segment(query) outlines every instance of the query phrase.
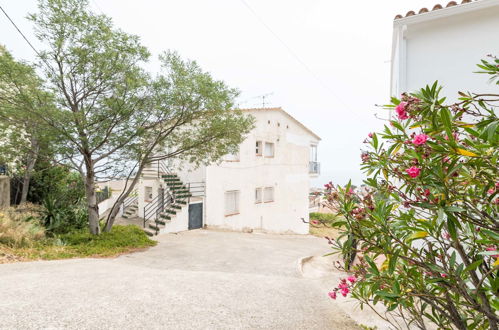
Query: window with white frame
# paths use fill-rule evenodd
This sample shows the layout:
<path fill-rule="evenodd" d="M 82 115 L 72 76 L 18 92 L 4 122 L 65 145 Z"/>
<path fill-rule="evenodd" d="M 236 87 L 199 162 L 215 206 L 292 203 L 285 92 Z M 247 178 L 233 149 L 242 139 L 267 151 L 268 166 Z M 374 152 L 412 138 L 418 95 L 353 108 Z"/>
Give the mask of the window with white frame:
<path fill-rule="evenodd" d="M 256 155 L 258 156 L 262 156 L 263 154 L 263 142 L 261 141 L 256 141 Z"/>
<path fill-rule="evenodd" d="M 146 185 L 145 190 L 145 195 L 144 199 L 146 202 L 150 202 L 153 198 L 152 187 L 147 187 Z"/>
<path fill-rule="evenodd" d="M 317 162 L 317 145 L 311 145 L 310 148 L 310 161 L 313 162 Z"/>
<path fill-rule="evenodd" d="M 265 187 L 264 190 L 263 196 L 263 200 L 265 203 L 269 202 L 273 202 L 274 200 L 274 187 Z"/>
<path fill-rule="evenodd" d="M 240 160 L 240 153 L 239 148 L 235 153 L 231 153 L 224 156 L 224 161 L 232 162 L 236 162 Z"/>
<path fill-rule="evenodd" d="M 226 191 L 225 194 L 225 216 L 233 215 L 239 213 L 239 197 L 240 193 L 241 192 L 233 190 L 235 191 Z"/>
<path fill-rule="evenodd" d="M 256 188 L 255 191 L 255 203 L 262 203 L 262 188 Z"/>
<path fill-rule="evenodd" d="M 265 143 L 264 156 L 267 157 L 274 157 L 274 143 L 267 142 Z"/>

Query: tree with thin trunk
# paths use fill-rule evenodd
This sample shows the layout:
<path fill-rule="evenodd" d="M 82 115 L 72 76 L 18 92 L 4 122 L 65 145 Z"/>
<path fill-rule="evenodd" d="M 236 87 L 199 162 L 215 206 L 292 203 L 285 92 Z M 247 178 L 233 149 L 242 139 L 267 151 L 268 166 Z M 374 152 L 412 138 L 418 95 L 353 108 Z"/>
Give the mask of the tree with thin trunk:
<path fill-rule="evenodd" d="M 114 27 L 110 18 L 90 12 L 86 0 L 39 0 L 39 13 L 29 16 L 35 24 L 36 35 L 46 48 L 41 54 L 41 63 L 47 82 L 56 96 L 58 108 L 53 111 L 35 114 L 59 133 L 62 143 L 58 151 L 61 158 L 79 172 L 84 180 L 90 233 L 100 234 L 99 213 L 95 189 L 96 180 L 101 177 L 131 177 L 131 183 L 120 197 L 106 223 L 105 230 L 111 230 L 119 203 L 127 197 L 137 182 L 144 167 L 152 161 L 174 157 L 188 159 L 195 163 L 215 161 L 223 154 L 235 149 L 252 126 L 252 119 L 244 116 L 239 112 L 230 110 L 237 92 L 204 72 L 193 62 L 183 61 L 174 53 L 167 53 L 161 58 L 164 71 L 156 77 L 152 77 L 141 67 L 151 56 L 137 36 L 128 34 Z"/>
<path fill-rule="evenodd" d="M 2 162 L 20 165 L 23 178 L 20 204 L 25 203 L 27 199 L 31 177 L 36 163 L 40 156 L 41 149 L 47 150 L 49 144 L 55 144 L 54 135 L 50 127 L 43 121 L 32 116 L 33 112 L 43 112 L 48 108 L 54 106 L 52 95 L 43 89 L 43 83 L 36 73 L 33 67 L 25 63 L 16 61 L 4 47 L 0 47 L 0 141 L 0 153 Z"/>

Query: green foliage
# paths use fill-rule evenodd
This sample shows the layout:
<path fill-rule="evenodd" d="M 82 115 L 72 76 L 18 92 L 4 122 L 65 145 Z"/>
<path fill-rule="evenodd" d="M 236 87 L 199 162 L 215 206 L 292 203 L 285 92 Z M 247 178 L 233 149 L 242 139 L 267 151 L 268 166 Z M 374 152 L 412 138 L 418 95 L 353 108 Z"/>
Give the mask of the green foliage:
<path fill-rule="evenodd" d="M 98 236 L 93 235 L 85 230 L 81 230 L 58 236 L 58 237 L 72 252 L 76 253 L 80 256 L 92 256 L 96 255 L 103 256 L 114 255 L 130 249 L 144 248 L 156 245 L 156 242 L 149 239 L 142 229 L 134 225 L 122 226 L 118 225 L 113 227 L 113 231 L 104 233 Z"/>
<path fill-rule="evenodd" d="M 4 254 L 11 255 L 13 260 L 38 260 L 43 259 L 47 260 L 73 258 L 90 257 L 109 257 L 131 252 L 157 245 L 156 241 L 150 240 L 141 228 L 132 225 L 126 226 L 117 225 L 113 227 L 113 231 L 97 235 L 92 235 L 88 231 L 83 229 L 64 234 L 58 235 L 54 238 L 42 239 L 30 245 L 16 248 L 9 248 L 0 244 L 0 257 Z"/>
<path fill-rule="evenodd" d="M 325 213 L 313 212 L 309 214 L 309 218 L 312 220 L 315 220 L 326 223 L 331 223 L 337 219 L 338 218 L 337 214 L 329 213 Z"/>
<path fill-rule="evenodd" d="M 104 15 L 97 15 L 91 11 L 87 0 L 39 0 L 38 13 L 29 16 L 35 26 L 36 35 L 45 47 L 41 54 L 42 66 L 47 85 L 54 94 L 58 107 L 43 111 L 32 109 L 34 118 L 45 118 L 62 143 L 57 149 L 57 154 L 85 180 L 90 231 L 97 235 L 100 230 L 94 192 L 96 178 L 129 175 L 138 178 L 145 165 L 153 161 L 174 158 L 188 161 L 196 165 L 217 161 L 225 154 L 235 151 L 251 128 L 253 120 L 240 112 L 231 110 L 237 91 L 203 71 L 195 62 L 182 60 L 175 52 L 166 52 L 160 57 L 162 72 L 154 78 L 142 69 L 150 55 L 137 36 L 126 33 L 114 27 L 111 19 Z M 126 198 L 136 183 L 135 179 L 121 199 Z M 114 221 L 111 215 L 104 230 L 110 230 Z"/>
<path fill-rule="evenodd" d="M 47 199 L 57 200 L 61 203 L 68 205 L 74 205 L 84 198 L 84 184 L 80 175 L 69 168 L 67 166 L 53 165 L 50 162 L 40 161 L 35 167 L 30 189 L 28 196 L 28 200 L 34 203 L 42 203 Z"/>
<path fill-rule="evenodd" d="M 352 286 L 352 296 L 367 306 L 383 303 L 389 312 L 396 312 L 409 323 L 414 323 L 425 329 L 429 321 L 440 328 L 475 329 L 497 329 L 499 305 L 499 251 L 499 183 L 498 178 L 499 138 L 499 120 L 495 113 L 499 95 L 461 94 L 459 102 L 449 105 L 439 96 L 440 88 L 436 83 L 410 95 L 404 94 L 401 100 L 394 99 L 388 108 L 396 110 L 397 118 L 368 141 L 369 147 L 363 154 L 363 169 L 370 177 L 364 182 L 370 187 L 365 192 L 353 191 L 348 187 L 330 187 L 326 197 L 346 220 L 337 226 L 343 229 L 343 234 L 334 243 L 334 249 L 345 256 L 350 252 L 361 253 L 358 264 L 353 269 L 358 280 Z M 497 80 L 499 67 L 485 64 L 480 67 Z"/>
<path fill-rule="evenodd" d="M 88 221 L 88 216 L 85 203 L 80 200 L 73 204 L 68 204 L 64 201 L 59 200 L 49 196 L 43 201 L 42 221 L 48 233 L 53 234 L 67 233 L 78 229 L 86 228 Z"/>

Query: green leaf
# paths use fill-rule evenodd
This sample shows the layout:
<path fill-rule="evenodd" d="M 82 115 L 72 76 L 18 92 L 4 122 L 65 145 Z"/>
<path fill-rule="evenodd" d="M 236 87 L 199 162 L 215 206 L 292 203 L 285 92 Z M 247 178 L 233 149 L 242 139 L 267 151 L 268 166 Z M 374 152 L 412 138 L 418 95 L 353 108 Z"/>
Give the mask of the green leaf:
<path fill-rule="evenodd" d="M 482 259 L 480 259 L 472 263 L 465 268 L 464 268 L 463 272 L 466 273 L 470 271 L 472 271 L 476 269 L 482 264 L 484 260 Z"/>
<path fill-rule="evenodd" d="M 450 111 L 446 108 L 442 108 L 440 112 L 442 122 L 444 126 L 444 128 L 449 139 L 449 141 L 454 141 L 453 133 L 452 130 L 451 115 Z"/>

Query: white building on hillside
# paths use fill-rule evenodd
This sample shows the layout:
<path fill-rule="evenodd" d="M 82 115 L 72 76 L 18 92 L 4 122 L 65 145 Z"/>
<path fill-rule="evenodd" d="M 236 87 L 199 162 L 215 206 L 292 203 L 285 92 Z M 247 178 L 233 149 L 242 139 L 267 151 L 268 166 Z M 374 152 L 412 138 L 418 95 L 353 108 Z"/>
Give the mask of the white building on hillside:
<path fill-rule="evenodd" d="M 310 178 L 319 175 L 319 164 L 317 160 L 317 148 L 320 138 L 281 108 L 243 109 L 243 112 L 256 117 L 255 127 L 240 146 L 238 154 L 228 155 L 219 163 L 194 169 L 188 164 L 180 164 L 177 169 L 171 168 L 167 169 L 163 164 L 152 164 L 144 174 L 138 186 L 138 216 L 146 219 L 145 226 L 156 232 L 175 232 L 203 227 L 245 231 L 258 230 L 269 232 L 307 234 L 309 230 L 308 222 Z M 165 202 L 169 205 L 157 207 Z"/>
<path fill-rule="evenodd" d="M 460 4 L 454 1 L 449 2 L 446 6 L 436 5 L 430 10 L 423 8 L 417 12 L 409 11 L 405 16 L 399 15 L 395 17 L 393 35 L 391 81 L 391 95 L 398 96 L 403 92 L 412 92 L 438 80 L 443 87 L 443 95 L 449 97 L 449 101 L 455 101 L 458 96 L 457 91 L 483 93 L 496 92 L 496 87 L 487 83 L 489 76 L 473 73 L 480 70 L 476 65 L 489 54 L 499 56 L 499 0 L 481 0 L 475 1 L 465 0 Z"/>

